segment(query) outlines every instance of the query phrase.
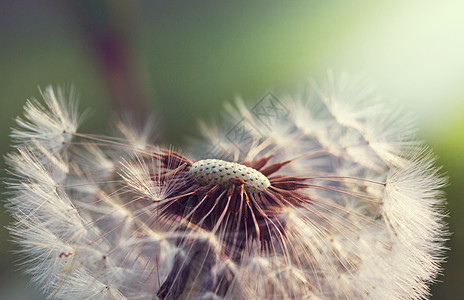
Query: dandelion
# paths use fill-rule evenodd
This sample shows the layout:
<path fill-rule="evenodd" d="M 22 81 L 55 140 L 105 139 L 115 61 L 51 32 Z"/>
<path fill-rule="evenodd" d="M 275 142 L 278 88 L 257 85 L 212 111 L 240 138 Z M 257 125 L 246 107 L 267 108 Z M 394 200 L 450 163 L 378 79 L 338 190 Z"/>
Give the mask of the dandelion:
<path fill-rule="evenodd" d="M 11 133 L 18 149 L 7 156 L 11 174 L 8 207 L 16 220 L 9 230 L 21 246 L 22 266 L 47 297 L 61 299 L 419 299 L 429 297 L 429 287 L 440 270 L 447 233 L 442 205 L 445 197 L 440 189 L 447 183 L 435 165 L 434 154 L 415 138 L 411 118 L 386 107 L 363 82 L 344 75 L 337 77 L 330 74 L 327 83 L 297 97 L 281 99 L 282 107 L 261 105 L 250 110 L 241 102 L 227 108 L 247 138 L 235 139 L 216 127 L 201 127 L 205 138 L 194 143 L 187 154 L 150 144 L 149 127 L 138 132 L 129 124 L 120 124 L 120 138 L 79 133 L 74 99 L 66 99 L 64 91 L 47 88 L 43 94 L 46 107 L 31 101 L 26 106 L 26 120 L 18 119 L 18 128 Z"/>

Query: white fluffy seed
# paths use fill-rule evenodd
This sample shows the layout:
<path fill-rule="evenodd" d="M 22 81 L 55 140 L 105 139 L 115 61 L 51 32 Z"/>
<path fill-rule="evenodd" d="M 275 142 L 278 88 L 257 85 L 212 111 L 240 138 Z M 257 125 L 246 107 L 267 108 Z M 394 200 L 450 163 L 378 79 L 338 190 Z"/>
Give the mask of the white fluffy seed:
<path fill-rule="evenodd" d="M 202 185 L 212 184 L 229 185 L 231 184 L 230 179 L 235 178 L 242 179 L 245 183 L 245 190 L 248 192 L 260 192 L 271 186 L 269 179 L 260 172 L 252 168 L 239 164 L 216 159 L 205 159 L 192 164 L 188 174 L 191 179 L 195 182 Z"/>

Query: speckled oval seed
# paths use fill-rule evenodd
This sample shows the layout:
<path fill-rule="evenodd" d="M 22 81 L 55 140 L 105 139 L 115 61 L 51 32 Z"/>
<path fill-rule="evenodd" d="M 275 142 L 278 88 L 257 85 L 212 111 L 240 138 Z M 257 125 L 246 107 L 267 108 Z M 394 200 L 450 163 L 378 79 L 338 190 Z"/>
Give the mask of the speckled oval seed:
<path fill-rule="evenodd" d="M 202 185 L 212 184 L 231 185 L 230 179 L 235 178 L 240 178 L 246 183 L 244 187 L 247 192 L 261 192 L 270 186 L 270 180 L 260 172 L 252 168 L 239 164 L 216 159 L 207 159 L 198 161 L 192 165 L 189 171 L 188 176 L 195 182 Z"/>

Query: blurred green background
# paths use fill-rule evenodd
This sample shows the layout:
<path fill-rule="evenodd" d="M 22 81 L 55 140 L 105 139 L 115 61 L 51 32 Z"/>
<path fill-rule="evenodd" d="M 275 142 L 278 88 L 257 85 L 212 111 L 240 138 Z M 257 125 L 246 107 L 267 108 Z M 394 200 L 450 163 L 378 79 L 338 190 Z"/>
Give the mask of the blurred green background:
<path fill-rule="evenodd" d="M 270 90 L 278 94 L 293 93 L 303 86 L 306 77 L 321 78 L 328 69 L 366 72 L 394 105 L 403 106 L 417 115 L 421 138 L 433 147 L 451 182 L 447 190 L 450 228 L 453 234 L 448 244 L 451 249 L 444 273 L 432 288 L 433 299 L 460 299 L 464 293 L 464 205 L 462 201 L 464 175 L 464 1 L 223 1 L 46 1 L 0 1 L 0 151 L 2 155 L 9 151 L 9 132 L 15 116 L 22 114 L 22 107 L 27 98 L 40 97 L 37 87 L 50 84 L 75 85 L 80 95 L 81 108 L 91 108 L 91 114 L 81 131 L 103 133 L 114 109 L 134 109 L 142 115 L 149 108 L 157 114 L 164 142 L 180 147 L 190 135 L 196 134 L 196 120 L 214 117 L 223 112 L 223 103 L 240 95 L 252 105 Z M 14 246 L 8 242 L 8 234 L 4 228 L 11 220 L 1 207 L 0 215 L 0 299 L 42 299 L 33 286 L 25 287 L 28 278 L 15 270 Z"/>

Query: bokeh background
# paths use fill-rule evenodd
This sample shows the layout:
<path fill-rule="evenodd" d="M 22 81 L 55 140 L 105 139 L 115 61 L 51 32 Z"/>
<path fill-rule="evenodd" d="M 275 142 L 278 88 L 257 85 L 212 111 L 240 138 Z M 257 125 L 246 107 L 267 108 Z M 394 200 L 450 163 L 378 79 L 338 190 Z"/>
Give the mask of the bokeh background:
<path fill-rule="evenodd" d="M 367 73 L 393 106 L 403 106 L 417 115 L 421 138 L 433 147 L 451 183 L 447 190 L 450 229 L 453 233 L 448 244 L 451 249 L 443 274 L 432 288 L 433 299 L 460 299 L 464 293 L 464 108 L 464 1 L 238 1 L 103 1 L 79 0 L 51 1 L 0 1 L 0 155 L 9 152 L 9 133 L 14 117 L 21 114 L 26 99 L 40 96 L 37 86 L 74 84 L 79 92 L 81 108 L 92 108 L 82 131 L 104 133 L 109 131 L 108 120 L 116 110 L 133 110 L 143 118 L 146 111 L 154 111 L 157 116 L 159 133 L 165 143 L 180 147 L 189 136 L 199 133 L 195 130 L 198 119 L 212 119 L 223 112 L 223 103 L 241 95 L 251 106 L 270 90 L 277 95 L 296 92 L 304 85 L 307 77 L 322 78 L 328 69 Z M 0 207 L 0 299 L 42 299 L 34 287 L 26 285 L 29 278 L 16 271 L 14 249 L 4 228 L 12 219 Z M 4 170 L 3 159 L 0 168 Z"/>

